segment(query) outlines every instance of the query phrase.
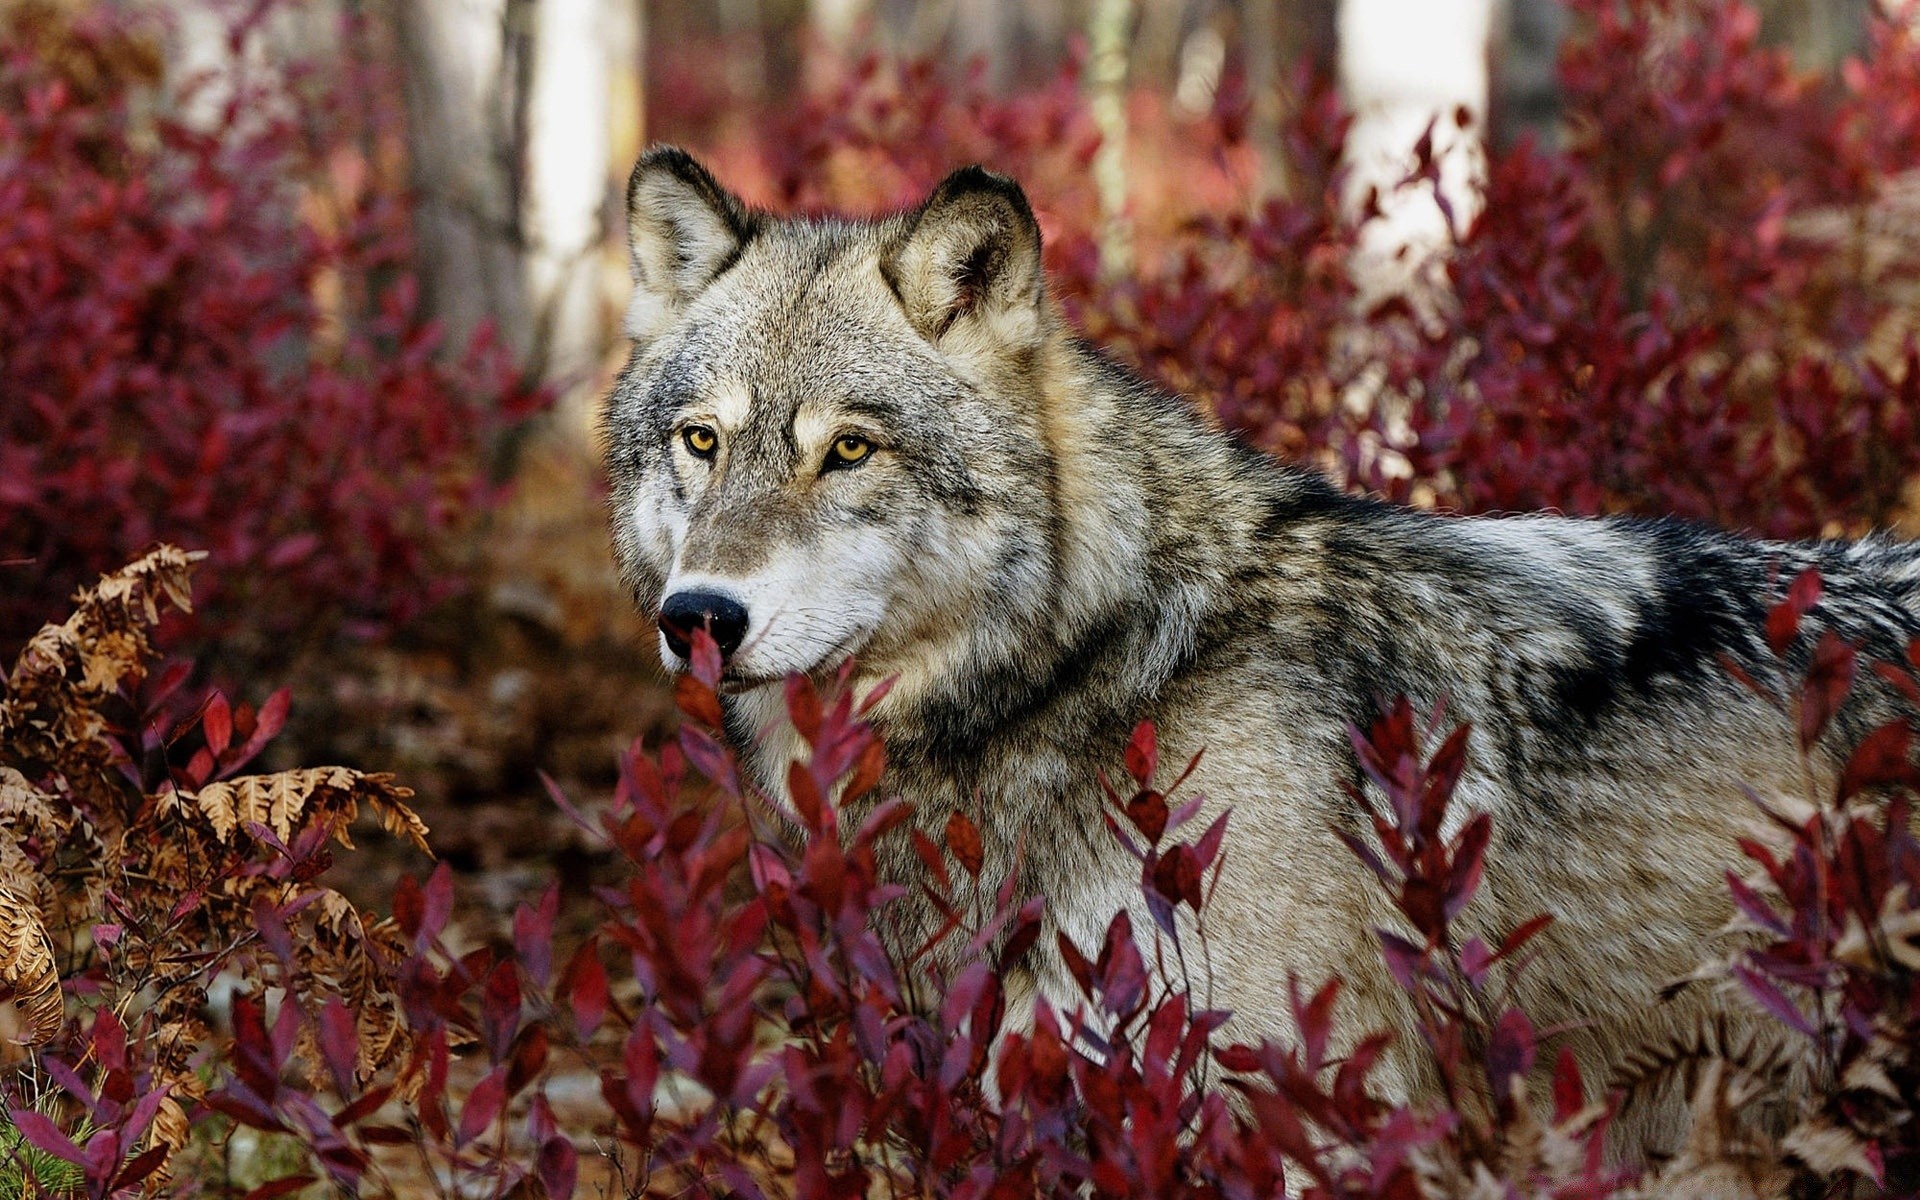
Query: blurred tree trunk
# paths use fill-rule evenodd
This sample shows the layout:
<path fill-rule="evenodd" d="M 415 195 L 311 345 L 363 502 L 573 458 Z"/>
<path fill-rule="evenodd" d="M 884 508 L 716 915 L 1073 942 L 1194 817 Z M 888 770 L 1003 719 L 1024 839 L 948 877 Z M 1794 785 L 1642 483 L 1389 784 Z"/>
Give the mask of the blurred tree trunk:
<path fill-rule="evenodd" d="M 1866 47 L 1866 35 L 1869 19 L 1876 7 L 1876 0 L 1761 0 L 1757 5 L 1762 15 L 1761 37 L 1769 42 L 1789 48 L 1799 66 L 1809 69 L 1830 69 L 1848 57 L 1862 53 Z"/>
<path fill-rule="evenodd" d="M 488 320 L 531 373 L 545 378 L 590 366 L 604 341 L 595 264 L 607 194 L 613 90 L 605 35 L 618 0 L 400 0 L 394 5 L 401 53 L 412 183 L 420 200 L 414 217 L 424 304 L 458 343 Z"/>
<path fill-rule="evenodd" d="M 1088 38 L 1091 56 L 1089 81 L 1091 115 L 1101 139 L 1092 166 L 1100 203 L 1101 219 L 1098 241 L 1101 274 L 1110 280 L 1128 274 L 1132 264 L 1131 237 L 1128 216 L 1126 158 L 1128 127 L 1126 104 L 1129 50 L 1134 15 L 1132 0 L 1096 0 L 1089 16 Z"/>
<path fill-rule="evenodd" d="M 987 87 L 1002 93 L 1013 81 L 1018 63 L 1017 35 L 1019 26 L 1014 0 L 954 0 L 954 51 L 964 61 L 983 59 Z"/>
<path fill-rule="evenodd" d="M 445 323 L 452 338 L 463 341 L 481 322 L 493 321 L 510 350 L 525 356 L 533 343 L 528 303 L 520 266 L 522 239 L 519 225 L 518 116 L 526 59 L 524 39 L 511 28 L 508 15 L 521 7 L 517 0 L 400 0 L 395 6 L 400 47 L 411 181 L 418 198 L 415 213 L 418 266 L 426 309 Z"/>
<path fill-rule="evenodd" d="M 1259 191 L 1261 196 L 1286 196 L 1292 188 L 1282 145 L 1282 130 L 1294 99 L 1290 94 L 1294 67 L 1304 60 L 1317 72 L 1333 73 L 1337 45 L 1336 0 L 1243 0 L 1240 17 L 1245 49 L 1245 66 L 1252 107 L 1249 133 L 1260 167 Z"/>
<path fill-rule="evenodd" d="M 850 47 L 860 22 L 869 9 L 869 0 L 807 0 L 806 11 L 808 25 L 814 35 L 832 49 L 844 51 Z"/>
<path fill-rule="evenodd" d="M 524 276 L 533 318 L 531 364 L 545 376 L 576 375 L 593 367 L 605 345 L 598 264 L 609 181 L 612 86 L 604 36 L 611 6 L 606 0 L 539 0 L 533 6 L 532 71 L 523 122 L 525 182 L 521 197 L 525 251 Z"/>
<path fill-rule="evenodd" d="M 1558 50 L 1572 23 L 1563 0 L 1506 0 L 1496 20 L 1491 53 L 1491 94 L 1489 102 L 1489 136 L 1495 147 L 1510 148 L 1522 135 L 1531 135 L 1537 143 L 1550 147 L 1559 144 L 1561 101 L 1557 72 Z"/>
<path fill-rule="evenodd" d="M 1441 285 L 1431 266 L 1478 210 L 1485 160 L 1482 138 L 1488 105 L 1488 49 L 1496 0 L 1342 0 L 1339 16 L 1339 55 L 1343 90 L 1355 117 L 1347 143 L 1347 202 L 1357 213 L 1369 191 L 1378 194 L 1379 214 L 1363 226 L 1352 269 L 1364 299 L 1394 293 L 1415 297 Z M 1405 186 L 1417 143 L 1430 128 L 1440 196 L 1427 186 Z M 1454 122 L 1455 111 L 1464 111 L 1469 122 L 1464 129 Z"/>

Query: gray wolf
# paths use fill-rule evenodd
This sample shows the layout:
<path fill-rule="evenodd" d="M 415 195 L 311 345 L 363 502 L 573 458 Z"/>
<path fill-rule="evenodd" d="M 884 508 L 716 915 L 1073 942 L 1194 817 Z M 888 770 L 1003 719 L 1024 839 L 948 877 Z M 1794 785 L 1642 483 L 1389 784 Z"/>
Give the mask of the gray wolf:
<path fill-rule="evenodd" d="M 1213 808 L 1232 806 L 1228 859 L 1210 912 L 1214 1001 L 1234 1012 L 1235 1037 L 1288 1037 L 1288 980 L 1345 975 L 1347 1027 L 1411 1029 L 1369 931 L 1394 924 L 1384 898 L 1331 832 L 1360 822 L 1341 784 L 1359 779 L 1347 731 L 1399 694 L 1473 724 L 1460 802 L 1494 815 L 1496 835 L 1474 919 L 1497 934 L 1548 911 L 1546 961 L 1525 974 L 1518 996 L 1538 1022 L 1590 1021 L 1566 1036 L 1593 1073 L 1731 1003 L 1700 986 L 1662 1003 L 1661 990 L 1722 948 L 1730 910 L 1723 877 L 1755 812 L 1739 786 L 1792 797 L 1805 789 L 1789 723 L 1729 676 L 1723 657 L 1763 680 L 1779 676 L 1763 639 L 1765 603 L 1805 566 L 1825 572 L 1826 598 L 1808 620 L 1887 656 L 1920 631 L 1920 549 L 1891 541 L 1766 543 L 1666 520 L 1453 517 L 1410 511 L 1341 492 L 1313 473 L 1255 452 L 1073 337 L 1047 294 L 1038 226 L 1018 185 L 976 167 L 957 171 L 914 210 L 873 219 L 781 218 L 747 207 L 682 151 L 656 148 L 638 162 L 629 186 L 633 350 L 609 398 L 606 427 L 615 553 L 640 605 L 660 621 L 664 661 L 682 669 L 693 627 L 708 625 L 724 653 L 729 734 L 776 800 L 795 746 L 778 683 L 789 671 L 826 675 L 852 657 L 854 687 L 896 681 L 873 713 L 890 755 L 882 793 L 907 797 L 933 829 L 955 808 L 970 813 L 1002 870 L 1023 844 L 1027 885 L 1045 895 L 1058 928 L 1090 948 L 1119 908 L 1138 901 L 1138 868 L 1102 827 L 1100 771 L 1117 776 L 1127 735 L 1143 717 L 1157 722 L 1165 762 L 1206 751 L 1191 785 Z M 1020 986 L 1071 1008 L 1075 990 L 1045 935 L 1024 964 Z M 1893 702 L 1870 687 L 1841 714 L 1834 745 L 1861 735 Z M 1404 1060 L 1395 1085 L 1415 1094 L 1430 1083 Z"/>

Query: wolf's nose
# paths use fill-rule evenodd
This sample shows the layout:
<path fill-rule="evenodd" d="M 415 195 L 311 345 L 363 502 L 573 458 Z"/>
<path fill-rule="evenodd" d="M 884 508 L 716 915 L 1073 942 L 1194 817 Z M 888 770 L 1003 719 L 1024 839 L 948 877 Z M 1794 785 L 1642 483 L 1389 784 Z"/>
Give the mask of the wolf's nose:
<path fill-rule="evenodd" d="M 706 591 L 687 591 L 674 593 L 665 600 L 658 621 L 670 649 L 682 658 L 690 657 L 692 631 L 705 628 L 714 640 L 723 657 L 730 657 L 743 641 L 749 622 L 747 610 L 735 600 L 721 593 Z"/>

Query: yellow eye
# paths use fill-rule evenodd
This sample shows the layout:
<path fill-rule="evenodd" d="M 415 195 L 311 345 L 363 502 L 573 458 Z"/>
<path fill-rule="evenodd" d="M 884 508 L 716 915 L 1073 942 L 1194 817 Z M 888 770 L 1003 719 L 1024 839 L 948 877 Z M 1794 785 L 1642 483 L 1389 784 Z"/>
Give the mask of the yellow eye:
<path fill-rule="evenodd" d="M 858 436 L 848 435 L 836 439 L 829 451 L 825 469 L 830 470 L 850 467 L 856 465 L 870 456 L 874 448 L 873 444 L 866 439 Z"/>
<path fill-rule="evenodd" d="M 691 454 L 703 459 L 712 459 L 717 447 L 717 435 L 711 428 L 698 425 L 689 425 L 682 430 L 682 440 Z"/>

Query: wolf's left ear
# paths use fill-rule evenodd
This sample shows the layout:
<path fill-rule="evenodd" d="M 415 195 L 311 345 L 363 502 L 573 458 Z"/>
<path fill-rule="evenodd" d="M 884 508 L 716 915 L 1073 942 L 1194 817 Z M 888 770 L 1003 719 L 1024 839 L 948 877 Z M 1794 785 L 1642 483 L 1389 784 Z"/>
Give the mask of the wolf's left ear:
<path fill-rule="evenodd" d="M 626 323 L 629 337 L 647 338 L 736 258 L 757 229 L 759 217 L 725 188 L 697 161 L 677 147 L 661 146 L 648 150 L 635 165 L 627 189 L 629 262 L 634 288 Z"/>
<path fill-rule="evenodd" d="M 1041 335 L 1044 298 L 1041 233 L 1025 194 L 1015 181 L 972 165 L 950 174 L 908 219 L 900 239 L 882 258 L 882 269 L 916 328 L 936 343 L 965 327 L 977 329 L 998 343 L 1033 344 Z"/>

